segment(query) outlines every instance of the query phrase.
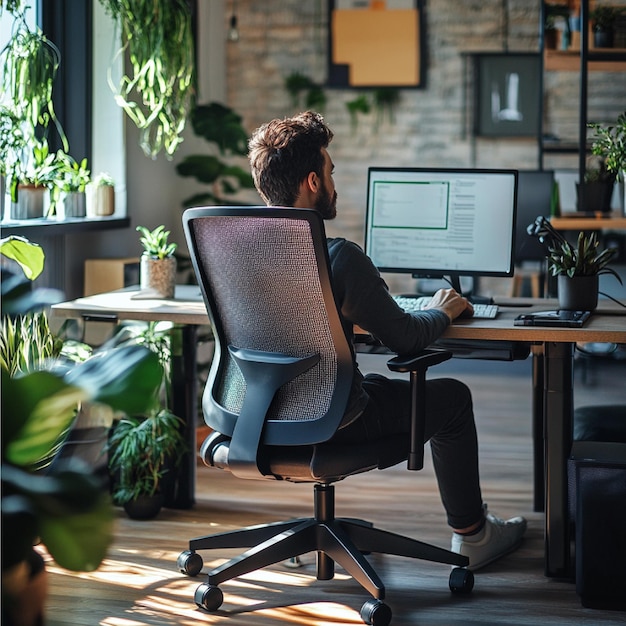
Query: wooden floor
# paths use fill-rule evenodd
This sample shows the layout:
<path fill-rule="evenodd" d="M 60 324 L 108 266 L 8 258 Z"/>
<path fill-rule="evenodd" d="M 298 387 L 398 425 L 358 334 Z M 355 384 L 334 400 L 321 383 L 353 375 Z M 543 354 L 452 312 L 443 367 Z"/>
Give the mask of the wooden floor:
<path fill-rule="evenodd" d="M 210 615 L 196 608 L 192 595 L 203 578 L 190 579 L 176 572 L 176 557 L 185 549 L 189 538 L 242 526 L 310 514 L 312 486 L 238 480 L 223 472 L 198 466 L 197 504 L 191 511 L 165 509 L 155 521 L 144 522 L 130 521 L 119 511 L 114 545 L 100 570 L 89 574 L 71 574 L 50 563 L 49 626 L 117 626 L 221 624 L 234 626 L 327 625 L 340 626 L 362 624 L 358 611 L 368 595 L 340 569 L 333 581 L 315 581 L 312 555 L 305 555 L 303 568 L 292 570 L 281 564 L 222 585 L 225 600 L 219 612 Z M 477 573 L 474 593 L 455 597 L 447 590 L 449 567 L 396 557 L 373 555 L 371 561 L 387 585 L 387 603 L 393 608 L 393 625 L 453 626 L 510 624 L 589 625 L 626 623 L 625 613 L 583 609 L 572 583 L 550 579 L 543 576 L 543 514 L 532 512 L 532 494 L 530 404 L 530 362 L 498 363 L 454 360 L 437 368 L 437 375 L 449 373 L 467 382 L 473 390 L 480 443 L 483 496 L 493 511 L 500 516 L 523 514 L 530 520 L 527 535 L 519 550 Z M 450 539 L 430 463 L 422 472 L 410 473 L 401 466 L 348 479 L 337 485 L 337 515 L 366 518 L 381 527 L 447 547 Z M 626 400 L 623 383 L 626 378 L 626 360 L 595 369 L 584 385 L 577 371 L 576 404 L 602 404 Z M 234 554 L 204 554 L 206 568 Z M 364 358 L 364 369 L 378 369 L 378 362 Z"/>

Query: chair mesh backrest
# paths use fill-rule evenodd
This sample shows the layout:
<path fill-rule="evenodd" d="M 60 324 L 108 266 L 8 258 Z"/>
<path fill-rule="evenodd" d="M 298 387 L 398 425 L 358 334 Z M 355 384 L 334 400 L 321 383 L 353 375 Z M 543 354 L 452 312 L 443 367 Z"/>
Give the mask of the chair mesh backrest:
<path fill-rule="evenodd" d="M 217 216 L 195 218 L 192 222 L 196 259 L 214 310 L 212 314 L 221 347 L 221 366 L 213 382 L 212 397 L 228 411 L 237 415 L 242 405 L 246 385 L 240 370 L 225 347 L 229 345 L 241 348 L 284 353 L 298 357 L 320 354 L 319 364 L 280 388 L 271 408 L 269 418 L 273 420 L 314 420 L 324 415 L 330 406 L 337 377 L 337 354 L 329 324 L 310 226 L 307 221 L 277 217 Z"/>

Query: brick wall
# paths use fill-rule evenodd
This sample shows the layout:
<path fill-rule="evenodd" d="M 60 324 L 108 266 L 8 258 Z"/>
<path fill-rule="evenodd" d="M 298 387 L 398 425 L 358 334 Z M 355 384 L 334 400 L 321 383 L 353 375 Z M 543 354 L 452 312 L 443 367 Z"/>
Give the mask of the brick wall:
<path fill-rule="evenodd" d="M 335 134 L 331 152 L 336 168 L 335 180 L 339 196 L 339 217 L 327 227 L 330 235 L 340 235 L 362 243 L 367 169 L 368 165 L 421 166 L 508 167 L 531 170 L 537 167 L 537 144 L 533 139 L 477 140 L 474 152 L 465 130 L 466 109 L 464 91 L 463 52 L 507 49 L 525 52 L 538 50 L 539 2 L 535 0 L 431 0 L 426 2 L 427 48 L 426 89 L 403 90 L 392 122 L 387 119 L 377 122 L 375 113 L 361 116 L 355 130 L 345 105 L 357 95 L 353 90 L 326 89 L 328 101 L 322 112 Z M 302 109 L 303 105 L 294 107 L 284 86 L 284 78 L 293 72 L 301 72 L 320 84 L 325 81 L 327 57 L 327 13 L 325 0 L 239 0 L 237 4 L 240 40 L 227 43 L 227 103 L 243 116 L 245 127 L 251 130 L 271 118 L 287 116 Z M 576 139 L 578 131 L 579 81 L 577 72 L 547 73 L 545 80 L 545 129 L 565 139 Z M 626 82 L 622 73 L 591 73 L 589 79 L 589 120 L 612 122 L 626 105 Z M 545 161 L 545 167 L 577 167 L 577 161 L 571 157 L 551 158 Z M 232 3 L 227 2 L 224 20 L 227 29 Z M 508 19 L 504 16 L 503 5 L 508 5 Z"/>

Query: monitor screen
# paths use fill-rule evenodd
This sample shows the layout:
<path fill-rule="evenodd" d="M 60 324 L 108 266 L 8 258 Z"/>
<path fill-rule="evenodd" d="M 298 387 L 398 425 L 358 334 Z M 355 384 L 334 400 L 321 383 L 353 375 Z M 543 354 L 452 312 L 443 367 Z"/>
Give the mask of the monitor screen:
<path fill-rule="evenodd" d="M 457 289 L 459 276 L 512 276 L 514 267 L 514 241 L 518 174 L 515 170 L 441 169 L 371 167 L 368 171 L 368 187 L 365 240 L 365 250 L 380 271 L 406 273 L 423 278 L 448 278 Z"/>

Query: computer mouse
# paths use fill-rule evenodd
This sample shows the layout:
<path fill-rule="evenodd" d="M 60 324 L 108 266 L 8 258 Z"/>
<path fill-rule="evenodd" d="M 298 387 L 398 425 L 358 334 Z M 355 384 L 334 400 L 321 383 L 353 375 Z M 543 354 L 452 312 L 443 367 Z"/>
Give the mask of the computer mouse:
<path fill-rule="evenodd" d="M 466 308 L 458 317 L 461 319 L 473 318 L 473 312 L 470 308 Z"/>

